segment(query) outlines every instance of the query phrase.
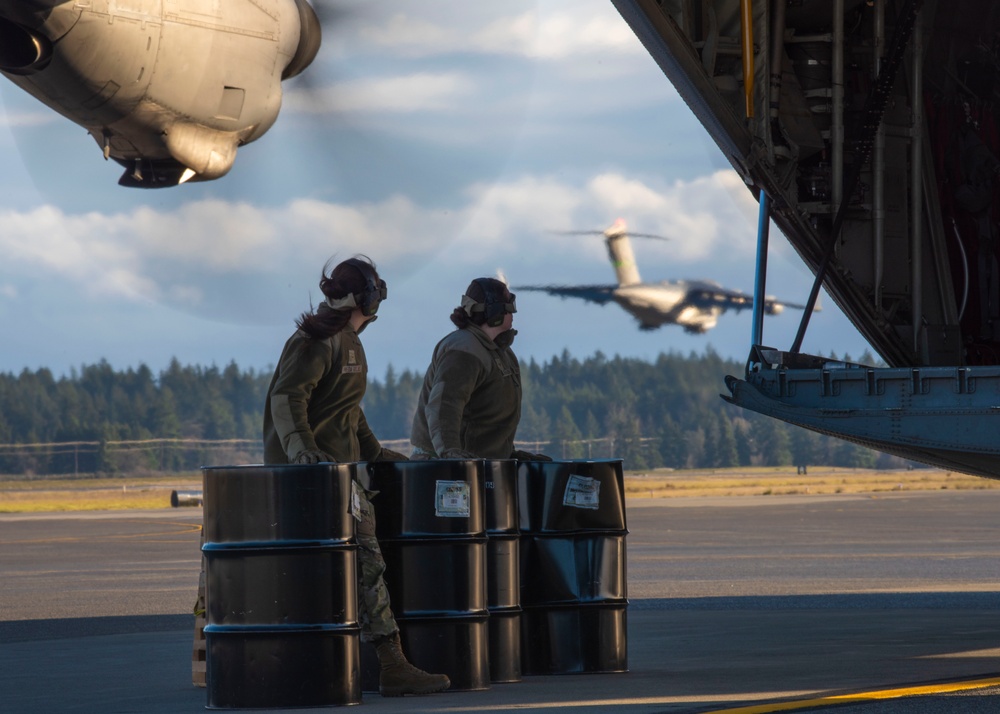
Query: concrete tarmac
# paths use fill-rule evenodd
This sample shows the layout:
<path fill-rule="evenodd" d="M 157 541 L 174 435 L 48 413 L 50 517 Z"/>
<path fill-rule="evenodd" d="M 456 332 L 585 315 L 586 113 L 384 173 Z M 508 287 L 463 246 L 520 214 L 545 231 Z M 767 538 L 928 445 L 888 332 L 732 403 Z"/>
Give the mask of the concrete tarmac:
<path fill-rule="evenodd" d="M 464 713 L 502 711 L 597 713 L 709 712 L 735 714 L 828 709 L 854 714 L 885 712 L 1000 712 L 1000 544 L 998 538 L 1000 491 L 965 492 L 941 491 L 852 496 L 637 499 L 628 501 L 628 673 L 526 676 L 521 682 L 493 685 L 489 690 L 389 699 L 365 692 L 364 711 Z M 0 711 L 10 714 L 43 712 L 178 713 L 204 710 L 207 692 L 191 686 L 192 606 L 199 568 L 198 531 L 200 508 L 155 511 L 74 514 L 0 515 Z"/>

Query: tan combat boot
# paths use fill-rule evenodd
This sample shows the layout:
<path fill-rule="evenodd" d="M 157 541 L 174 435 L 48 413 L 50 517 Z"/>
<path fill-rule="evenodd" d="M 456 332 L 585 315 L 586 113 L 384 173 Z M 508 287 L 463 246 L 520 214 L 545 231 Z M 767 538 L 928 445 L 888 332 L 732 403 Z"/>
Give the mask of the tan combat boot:
<path fill-rule="evenodd" d="M 380 679 L 379 684 L 380 694 L 385 697 L 396 697 L 408 694 L 427 694 L 445 690 L 450 687 L 450 679 L 444 674 L 430 674 L 415 667 L 407 661 L 402 651 L 399 632 L 377 640 L 376 649 L 380 665 Z"/>

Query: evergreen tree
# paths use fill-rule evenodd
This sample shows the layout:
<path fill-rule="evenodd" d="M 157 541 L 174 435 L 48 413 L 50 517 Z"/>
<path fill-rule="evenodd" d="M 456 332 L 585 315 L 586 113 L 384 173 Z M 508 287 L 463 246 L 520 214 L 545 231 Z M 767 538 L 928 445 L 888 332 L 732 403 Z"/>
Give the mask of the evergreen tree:
<path fill-rule="evenodd" d="M 802 427 L 792 426 L 789 430 L 789 441 L 792 463 L 797 466 L 806 466 L 818 463 L 818 437 L 816 433 Z"/>
<path fill-rule="evenodd" d="M 792 460 L 789 433 L 784 422 L 776 420 L 770 420 L 771 428 L 767 430 L 761 444 L 761 460 L 763 465 L 770 466 L 782 466 L 791 464 Z"/>
<path fill-rule="evenodd" d="M 536 411 L 530 402 L 522 402 L 522 414 L 516 434 L 516 441 L 533 443 L 534 450 L 543 450 L 551 437 L 552 432 L 551 421 L 545 411 Z"/>
<path fill-rule="evenodd" d="M 687 449 L 683 431 L 668 413 L 663 420 L 658 435 L 658 443 L 660 459 L 660 464 L 667 467 L 677 469 L 685 467 L 687 462 Z"/>
<path fill-rule="evenodd" d="M 732 407 L 718 397 L 724 374 L 741 374 L 743 364 L 723 359 L 709 347 L 704 354 L 661 353 L 654 362 L 599 353 L 581 360 L 565 351 L 547 363 L 522 362 L 523 404 L 517 440 L 562 458 L 564 443 L 567 458 L 624 458 L 628 468 L 674 467 L 683 468 L 802 462 L 860 466 L 890 464 L 870 450 Z M 20 449 L 17 457 L 0 457 L 0 472 L 69 473 L 139 469 L 191 469 L 226 458 L 231 464 L 249 458 L 259 462 L 263 405 L 271 373 L 240 369 L 234 361 L 223 367 L 183 366 L 175 358 L 157 376 L 146 366 L 116 371 L 106 360 L 73 368 L 66 377 L 57 378 L 47 369 L 0 374 L 0 444 L 91 442 L 95 444 L 66 448 Z M 371 380 L 363 405 L 370 426 L 381 440 L 407 439 L 423 375 L 388 367 L 384 380 Z M 246 439 L 257 451 L 243 455 L 215 446 L 202 452 L 168 443 L 127 457 L 115 443 L 147 439 Z"/>
<path fill-rule="evenodd" d="M 555 424 L 553 435 L 555 440 L 552 457 L 556 453 L 560 453 L 559 459 L 581 459 L 585 454 L 584 446 L 581 442 L 582 434 L 573 419 L 568 407 L 564 405 L 561 410 Z"/>
<path fill-rule="evenodd" d="M 719 418 L 718 440 L 717 445 L 718 452 L 715 461 L 715 466 L 722 468 L 728 468 L 735 467 L 740 465 L 740 458 L 732 422 L 724 415 L 720 413 Z"/>
<path fill-rule="evenodd" d="M 734 423 L 734 436 L 738 457 L 738 465 L 743 466 L 751 466 L 753 463 L 753 440 L 751 434 L 751 425 L 746 419 L 740 418 Z"/>
<path fill-rule="evenodd" d="M 875 463 L 875 453 L 865 447 L 859 445 L 845 440 L 837 440 L 837 445 L 834 454 L 834 465 L 849 468 L 872 468 Z"/>

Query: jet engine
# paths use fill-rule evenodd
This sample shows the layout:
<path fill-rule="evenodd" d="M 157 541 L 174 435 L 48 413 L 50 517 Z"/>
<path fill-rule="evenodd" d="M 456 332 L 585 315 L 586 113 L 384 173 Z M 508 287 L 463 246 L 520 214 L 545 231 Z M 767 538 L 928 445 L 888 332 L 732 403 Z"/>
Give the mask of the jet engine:
<path fill-rule="evenodd" d="M 44 37 L 8 19 L 0 17 L 0 71 L 6 72 L 17 75 L 27 75 L 45 68 L 51 59 L 52 53 L 51 43 Z"/>

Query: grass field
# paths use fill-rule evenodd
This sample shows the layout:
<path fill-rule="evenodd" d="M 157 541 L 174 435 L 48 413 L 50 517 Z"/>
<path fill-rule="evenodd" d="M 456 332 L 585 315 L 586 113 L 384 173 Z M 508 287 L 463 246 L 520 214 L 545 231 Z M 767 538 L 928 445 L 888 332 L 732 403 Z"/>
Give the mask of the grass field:
<path fill-rule="evenodd" d="M 625 488 L 627 497 L 766 496 L 773 495 L 873 493 L 899 491 L 956 490 L 976 490 L 1000 488 L 1000 481 L 960 473 L 928 469 L 889 471 L 827 467 L 809 467 L 807 474 L 798 474 L 795 467 L 763 467 L 709 470 L 654 470 L 643 473 L 630 472 L 626 475 Z"/>
<path fill-rule="evenodd" d="M 841 494 L 941 490 L 976 490 L 1000 488 L 1000 481 L 939 470 L 882 471 L 825 467 L 810 467 L 808 474 L 797 474 L 795 467 L 758 467 L 750 468 L 706 470 L 673 470 L 659 469 L 646 472 L 625 472 L 626 496 L 632 498 L 669 498 L 719 496 L 767 497 L 772 495 Z M 200 473 L 137 478 L 0 480 L 0 513 L 13 513 L 170 508 L 172 491 L 201 491 L 202 482 Z"/>
<path fill-rule="evenodd" d="M 201 474 L 173 474 L 169 476 L 134 478 L 53 479 L 12 480 L 0 481 L 0 513 L 13 513 L 170 508 L 172 491 L 200 491 L 202 487 Z"/>

